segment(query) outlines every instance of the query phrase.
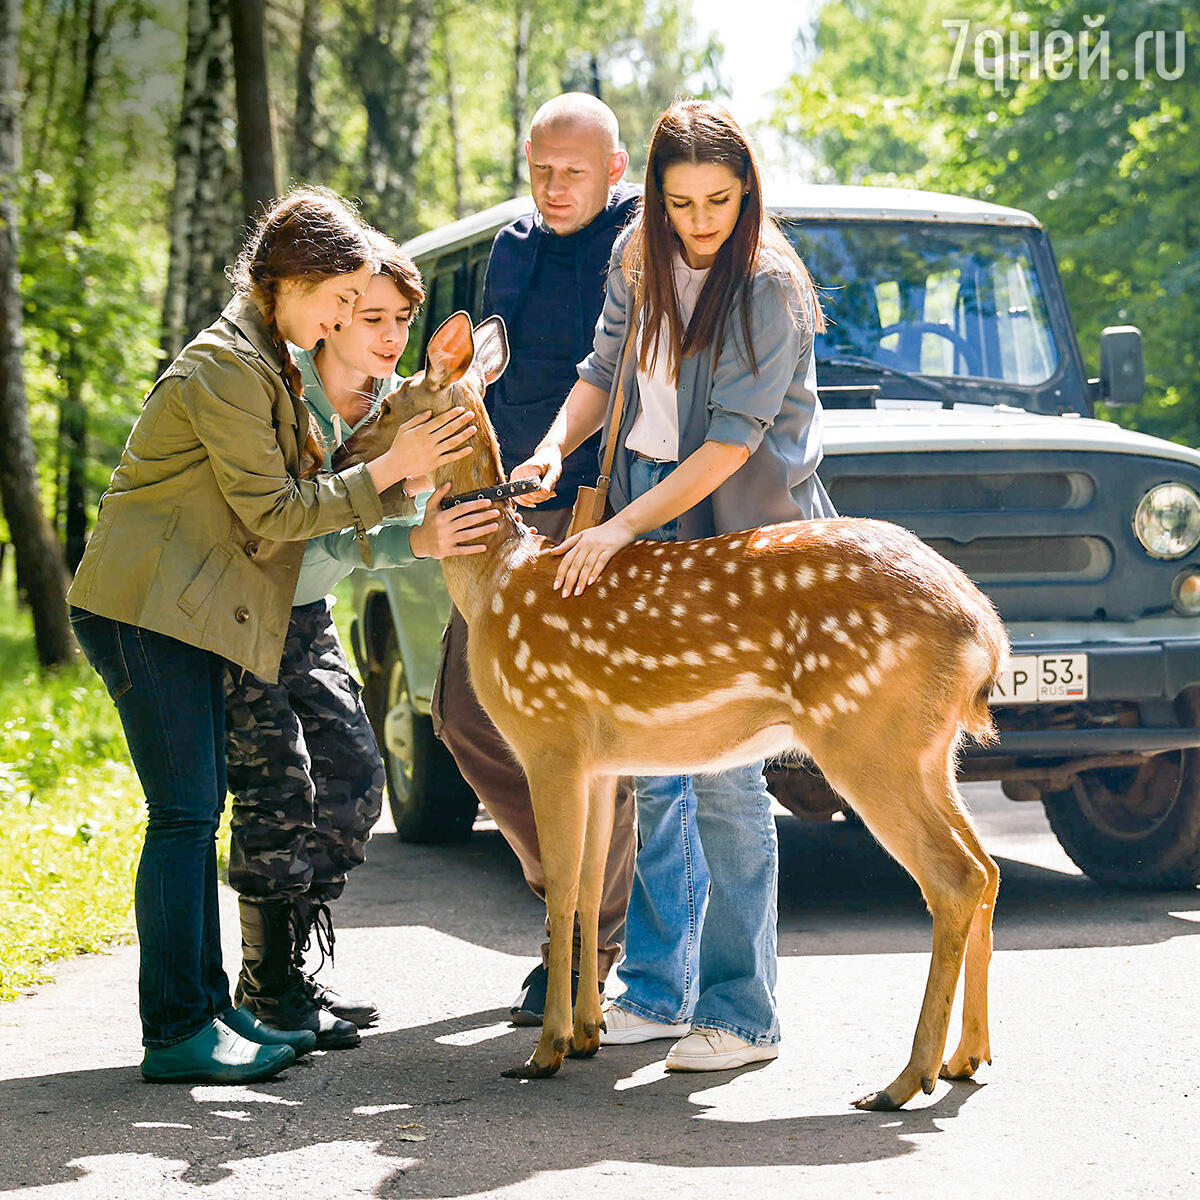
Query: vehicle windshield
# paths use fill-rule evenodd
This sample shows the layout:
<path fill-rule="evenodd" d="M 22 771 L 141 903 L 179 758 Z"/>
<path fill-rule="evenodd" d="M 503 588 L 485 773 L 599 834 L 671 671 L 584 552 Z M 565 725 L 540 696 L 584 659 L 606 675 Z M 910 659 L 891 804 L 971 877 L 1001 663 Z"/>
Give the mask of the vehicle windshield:
<path fill-rule="evenodd" d="M 929 397 L 917 379 L 907 385 L 896 372 L 939 378 L 971 379 L 1026 386 L 1041 384 L 1053 376 L 1059 360 L 1048 312 L 1024 230 L 998 226 L 816 220 L 784 222 L 783 227 L 818 284 L 829 326 L 815 343 L 816 362 L 827 364 L 820 377 L 843 383 L 871 378 L 868 361 L 889 369 L 878 378 L 884 395 Z"/>

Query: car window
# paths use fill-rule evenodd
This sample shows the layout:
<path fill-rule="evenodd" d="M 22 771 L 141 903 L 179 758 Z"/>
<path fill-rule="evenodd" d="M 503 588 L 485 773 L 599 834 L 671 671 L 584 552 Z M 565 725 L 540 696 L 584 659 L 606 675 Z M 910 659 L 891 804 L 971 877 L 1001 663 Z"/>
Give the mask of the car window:
<path fill-rule="evenodd" d="M 817 360 L 853 354 L 898 370 L 936 377 L 969 377 L 1029 386 L 1047 381 L 1057 368 L 1058 356 L 1049 316 L 1025 232 L 1017 229 L 939 224 L 812 221 L 788 223 L 785 228 L 820 289 L 830 328 L 816 340 Z"/>

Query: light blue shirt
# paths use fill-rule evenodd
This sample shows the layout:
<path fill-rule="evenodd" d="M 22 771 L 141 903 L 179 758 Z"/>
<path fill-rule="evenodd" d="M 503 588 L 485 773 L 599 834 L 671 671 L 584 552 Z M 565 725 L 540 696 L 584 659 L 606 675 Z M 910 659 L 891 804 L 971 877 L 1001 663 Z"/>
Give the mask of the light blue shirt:
<path fill-rule="evenodd" d="M 327 596 L 334 586 L 363 563 L 355 531 L 351 528 L 310 539 L 306 545 L 293 602 L 297 606 L 314 602 Z M 334 421 L 335 411 L 327 396 L 311 352 L 289 347 L 300 370 L 304 387 L 303 400 L 315 419 L 326 446 L 333 447 L 345 440 L 369 419 L 370 410 L 352 428 Z M 404 566 L 414 561 L 410 541 L 411 527 L 422 523 L 428 492 L 415 499 L 415 513 L 410 517 L 388 519 L 367 533 L 374 557 L 373 568 Z M 394 375 L 374 383 L 375 398 L 386 395 L 400 385 L 400 376 Z"/>

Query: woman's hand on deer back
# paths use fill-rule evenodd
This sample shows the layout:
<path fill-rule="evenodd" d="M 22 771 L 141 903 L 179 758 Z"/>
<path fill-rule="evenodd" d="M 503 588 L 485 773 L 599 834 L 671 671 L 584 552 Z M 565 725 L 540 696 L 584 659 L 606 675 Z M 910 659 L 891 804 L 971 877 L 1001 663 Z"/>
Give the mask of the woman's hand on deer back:
<path fill-rule="evenodd" d="M 562 471 L 562 455 L 552 450 L 540 449 L 514 469 L 510 476 L 511 481 L 526 478 L 539 480 L 541 485 L 538 490 L 515 498 L 517 505 L 531 508 L 556 495 L 555 488 Z"/>
<path fill-rule="evenodd" d="M 550 551 L 551 555 L 562 557 L 554 582 L 554 590 L 560 590 L 564 598 L 572 594 L 578 596 L 589 586 L 596 582 L 614 555 L 635 540 L 637 536 L 618 515 L 600 525 L 573 535 Z"/>
<path fill-rule="evenodd" d="M 472 453 L 470 442 L 476 431 L 474 414 L 468 409 L 454 407 L 441 414 L 435 415 L 428 411 L 417 414 L 399 427 L 390 450 L 401 477 L 431 475 L 438 468 L 468 456 Z"/>
<path fill-rule="evenodd" d="M 499 510 L 488 500 L 472 500 L 445 510 L 441 508 L 441 502 L 449 492 L 450 484 L 446 483 L 434 491 L 427 502 L 424 521 L 412 530 L 410 537 L 410 547 L 415 557 L 440 559 L 486 552 L 484 540 L 499 528 Z"/>

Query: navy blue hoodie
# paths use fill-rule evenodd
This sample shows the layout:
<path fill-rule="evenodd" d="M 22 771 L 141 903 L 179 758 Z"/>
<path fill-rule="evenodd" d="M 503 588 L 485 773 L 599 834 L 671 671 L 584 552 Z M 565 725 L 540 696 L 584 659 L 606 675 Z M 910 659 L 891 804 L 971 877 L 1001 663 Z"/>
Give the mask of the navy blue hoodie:
<path fill-rule="evenodd" d="M 603 304 L 609 258 L 615 239 L 634 212 L 640 197 L 639 189 L 621 183 L 611 190 L 606 207 L 586 227 L 562 237 L 542 226 L 535 212 L 501 229 L 494 239 L 484 284 L 483 314 L 498 314 L 505 320 L 512 357 L 506 373 L 490 388 L 485 402 L 497 433 L 506 473 L 529 457 L 548 430 L 577 378 L 576 366 L 591 352 L 595 326 Z M 541 506 L 548 509 L 571 506 L 579 485 L 596 483 L 600 437 L 598 432 L 565 460 L 556 498 Z"/>

